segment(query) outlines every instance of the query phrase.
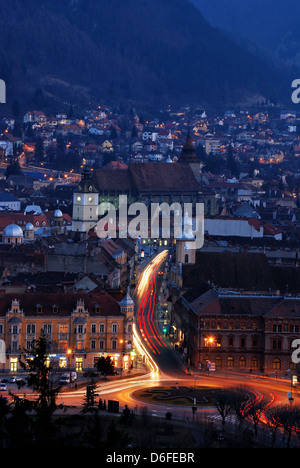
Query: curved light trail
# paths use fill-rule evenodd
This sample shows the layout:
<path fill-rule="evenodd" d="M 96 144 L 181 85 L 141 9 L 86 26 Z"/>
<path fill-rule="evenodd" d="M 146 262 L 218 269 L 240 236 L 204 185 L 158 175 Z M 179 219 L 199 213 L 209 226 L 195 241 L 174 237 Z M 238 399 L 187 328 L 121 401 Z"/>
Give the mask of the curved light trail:
<path fill-rule="evenodd" d="M 137 315 L 137 321 L 138 329 L 153 354 L 158 356 L 161 352 L 161 348 L 166 347 L 166 345 L 161 338 L 156 326 L 154 318 L 154 314 L 157 296 L 156 275 L 158 269 L 167 257 L 168 251 L 164 250 L 157 255 L 145 268 L 139 281 L 137 287 L 136 292 L 139 303 Z"/>
<path fill-rule="evenodd" d="M 144 356 L 147 371 L 141 375 L 124 377 L 96 383 L 101 397 L 108 396 L 119 399 L 120 404 L 137 404 L 141 401 L 134 394 L 136 390 L 161 385 L 163 381 L 165 385 L 183 384 L 190 387 L 194 387 L 194 377 L 190 375 L 184 375 L 178 370 L 164 374 L 156 361 L 160 362 L 164 355 L 163 351 L 167 345 L 163 340 L 156 325 L 155 314 L 155 308 L 157 301 L 157 286 L 156 279 L 158 270 L 166 259 L 169 251 L 165 250 L 155 256 L 143 270 L 135 291 L 136 315 L 136 322 L 133 326 L 133 343 L 138 355 Z M 275 406 L 285 404 L 286 392 L 290 382 L 284 381 L 280 382 L 272 379 L 261 381 L 260 376 L 250 378 L 244 375 L 233 374 L 221 375 L 216 374 L 208 376 L 201 375 L 201 386 L 210 388 L 214 387 L 221 388 L 238 386 L 242 384 L 248 387 L 253 396 L 250 402 L 245 406 L 244 413 L 248 420 L 252 420 L 250 406 L 261 402 L 268 401 L 260 416 L 261 423 L 270 425 L 272 422 L 268 416 L 268 410 Z M 72 402 L 84 397 L 85 393 L 85 388 L 59 395 L 59 400 Z M 191 408 L 176 406 L 168 405 L 178 418 L 185 418 L 191 413 Z M 160 404 L 142 402 L 158 414 L 163 415 L 168 407 Z M 198 407 L 199 416 L 203 411 L 205 417 L 210 414 L 214 417 L 218 417 L 217 410 L 212 407 L 203 409 Z"/>

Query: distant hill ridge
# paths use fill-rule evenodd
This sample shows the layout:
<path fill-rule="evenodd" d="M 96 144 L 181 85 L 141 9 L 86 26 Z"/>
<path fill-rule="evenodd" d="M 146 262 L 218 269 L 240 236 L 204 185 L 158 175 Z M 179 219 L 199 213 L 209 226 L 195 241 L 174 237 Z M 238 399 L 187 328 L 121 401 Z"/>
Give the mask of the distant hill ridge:
<path fill-rule="evenodd" d="M 0 68 L 1 78 L 7 81 L 9 102 L 16 98 L 33 97 L 38 100 L 37 89 L 42 89 L 44 94 L 62 100 L 69 95 L 71 99 L 87 101 L 92 95 L 96 98 L 131 99 L 156 103 L 171 101 L 179 103 L 197 102 L 228 103 L 239 101 L 249 96 L 254 99 L 259 95 L 281 99 L 284 95 L 283 79 L 277 71 L 237 45 L 215 28 L 211 27 L 194 5 L 186 0 L 27 0 L 0 0 Z"/>
<path fill-rule="evenodd" d="M 291 65 L 300 66 L 300 34 L 299 30 L 300 4 L 299 0 L 198 0 L 190 0 L 201 12 L 211 25 L 237 34 L 241 37 L 258 45 L 271 53 L 278 59 L 282 60 Z"/>

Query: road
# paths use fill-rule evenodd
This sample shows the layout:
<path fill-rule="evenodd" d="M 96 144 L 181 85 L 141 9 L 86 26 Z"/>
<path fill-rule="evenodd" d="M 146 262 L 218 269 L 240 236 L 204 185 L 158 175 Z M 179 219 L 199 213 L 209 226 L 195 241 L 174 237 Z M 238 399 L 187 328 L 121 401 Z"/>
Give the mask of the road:
<path fill-rule="evenodd" d="M 253 392 L 258 400 L 264 398 L 269 402 L 269 406 L 288 403 L 287 395 L 291 388 L 289 379 L 274 379 L 247 374 L 210 372 L 210 374 L 192 375 L 185 374 L 185 365 L 180 354 L 174 350 L 164 336 L 158 322 L 156 307 L 162 293 L 161 288 L 163 277 L 160 272 L 164 270 L 164 265 L 169 251 L 162 251 L 151 260 L 144 269 L 136 287 L 134 298 L 136 306 L 136 325 L 134 331 L 134 344 L 138 354 L 144 356 L 147 365 L 139 375 L 115 376 L 107 380 L 97 381 L 97 393 L 102 400 L 114 399 L 119 401 L 121 410 L 127 404 L 129 408 L 146 407 L 155 415 L 164 417 L 169 410 L 174 417 L 185 419 L 193 417 L 191 407 L 149 403 L 138 399 L 134 394 L 137 390 L 148 389 L 157 386 L 187 386 L 194 387 L 195 384 L 210 388 L 221 388 L 239 386 L 248 386 Z M 84 400 L 86 389 L 82 387 L 71 391 L 60 393 L 58 397 L 58 403 L 62 403 L 76 407 L 81 407 Z M 213 408 L 203 408 L 199 407 L 196 414 L 200 416 L 202 412 L 217 418 L 217 410 Z M 300 397 L 294 392 L 294 404 L 299 405 Z M 24 390 L 20 393 L 24 395 Z"/>
<path fill-rule="evenodd" d="M 269 406 L 281 403 L 288 403 L 287 394 L 290 389 L 290 380 L 286 380 L 261 377 L 249 374 L 221 374 L 217 372 L 210 372 L 210 376 L 204 373 L 197 376 L 185 374 L 186 367 L 180 354 L 174 350 L 164 336 L 158 322 L 156 307 L 162 293 L 161 288 L 163 277 L 160 273 L 164 270 L 164 265 L 169 251 L 162 251 L 153 258 L 145 267 L 137 284 L 134 296 L 136 307 L 136 326 L 134 332 L 134 342 L 139 354 L 145 356 L 149 371 L 141 375 L 121 379 L 117 377 L 115 381 L 100 382 L 98 386 L 99 396 L 104 399 L 115 399 L 119 401 L 121 408 L 127 404 L 130 408 L 145 406 L 155 415 L 164 416 L 168 410 L 176 417 L 185 419 L 191 416 L 191 408 L 168 405 L 150 403 L 137 399 L 134 393 L 138 390 L 151 388 L 155 386 L 164 386 L 173 385 L 194 387 L 195 383 L 202 386 L 218 388 L 241 386 L 249 387 L 258 400 L 264 398 L 269 402 Z M 216 416 L 218 411 L 214 408 L 202 408 L 198 407 L 197 414 L 202 412 Z M 75 398 L 84 398 L 84 389 L 77 392 Z M 69 393 L 62 396 L 66 402 L 73 397 Z M 294 393 L 295 404 L 299 404 L 299 396 Z"/>

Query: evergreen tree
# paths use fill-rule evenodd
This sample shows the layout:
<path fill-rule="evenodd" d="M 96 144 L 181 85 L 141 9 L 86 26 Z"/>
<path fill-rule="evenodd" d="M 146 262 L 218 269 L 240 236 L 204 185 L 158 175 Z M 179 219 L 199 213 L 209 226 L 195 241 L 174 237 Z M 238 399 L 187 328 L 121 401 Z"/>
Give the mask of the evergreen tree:
<path fill-rule="evenodd" d="M 9 164 L 8 165 L 6 169 L 5 175 L 7 179 L 10 175 L 18 175 L 22 174 L 22 170 L 18 161 L 18 159 L 15 159 L 14 161 Z"/>
<path fill-rule="evenodd" d="M 86 391 L 85 400 L 84 400 L 82 412 L 95 411 L 97 411 L 96 398 L 99 395 L 95 392 L 97 387 L 94 378 L 92 378 L 90 384 L 86 386 Z"/>
<path fill-rule="evenodd" d="M 110 357 L 109 356 L 105 357 L 103 357 L 103 356 L 99 358 L 95 365 L 97 368 L 98 372 L 100 372 L 105 376 L 113 373 L 114 369 L 114 366 L 112 361 Z"/>
<path fill-rule="evenodd" d="M 233 149 L 231 145 L 228 146 L 227 155 L 227 167 L 230 171 L 234 177 L 238 178 L 240 174 L 240 166 L 238 161 L 235 156 L 233 152 Z"/>
<path fill-rule="evenodd" d="M 32 388 L 37 395 L 37 399 L 33 401 L 33 406 L 36 412 L 36 417 L 34 421 L 35 442 L 41 447 L 50 446 L 51 442 L 55 436 L 56 432 L 56 428 L 52 418 L 54 413 L 58 407 L 56 403 L 56 399 L 60 389 L 60 385 L 54 385 L 51 375 L 53 369 L 49 361 L 50 346 L 43 331 L 42 331 L 39 338 L 32 348 L 24 351 L 19 361 L 22 368 L 29 370 L 29 375 L 27 378 L 27 385 Z"/>
<path fill-rule="evenodd" d="M 133 125 L 131 135 L 132 138 L 136 138 L 138 137 L 138 133 L 137 129 L 135 125 Z"/>
<path fill-rule="evenodd" d="M 43 139 L 40 137 L 39 136 L 36 142 L 34 157 L 35 161 L 36 164 L 42 162 L 44 159 L 44 151 L 45 153 Z"/>

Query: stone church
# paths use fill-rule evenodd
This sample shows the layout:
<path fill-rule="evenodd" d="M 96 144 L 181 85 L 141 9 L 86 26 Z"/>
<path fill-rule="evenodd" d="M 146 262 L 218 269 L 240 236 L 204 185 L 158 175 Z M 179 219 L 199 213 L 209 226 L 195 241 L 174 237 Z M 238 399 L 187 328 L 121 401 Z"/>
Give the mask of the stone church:
<path fill-rule="evenodd" d="M 127 168 L 108 169 L 104 168 L 91 172 L 85 170 L 82 180 L 74 194 L 73 205 L 73 231 L 85 233 L 98 222 L 98 204 L 105 202 L 112 203 L 117 210 L 119 206 L 119 196 L 127 195 L 127 203 L 141 202 L 148 206 L 152 203 L 180 203 L 183 207 L 183 203 L 204 203 L 204 215 L 213 216 L 219 213 L 218 201 L 213 191 L 208 188 L 201 180 L 201 162 L 196 155 L 195 149 L 190 136 L 188 135 L 180 156 L 177 162 L 133 162 Z"/>

